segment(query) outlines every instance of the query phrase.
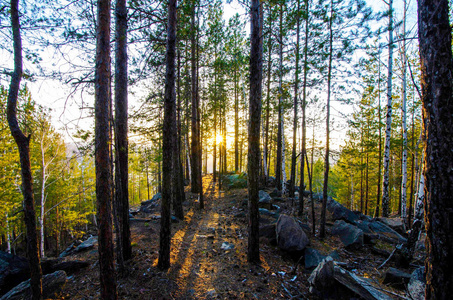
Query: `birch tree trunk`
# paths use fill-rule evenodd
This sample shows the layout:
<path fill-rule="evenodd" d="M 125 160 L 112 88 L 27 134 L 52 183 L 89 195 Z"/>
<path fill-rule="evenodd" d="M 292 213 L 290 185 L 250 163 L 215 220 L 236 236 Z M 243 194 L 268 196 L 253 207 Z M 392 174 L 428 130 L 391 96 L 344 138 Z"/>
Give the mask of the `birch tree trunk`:
<path fill-rule="evenodd" d="M 388 4 L 389 6 L 389 49 L 388 68 L 387 91 L 387 106 L 386 127 L 386 131 L 384 151 L 384 161 L 383 165 L 384 169 L 383 185 L 382 204 L 382 214 L 384 217 L 388 217 L 390 212 L 390 194 L 389 189 L 390 149 L 391 129 L 392 107 L 392 87 L 393 65 L 393 0 L 389 0 Z"/>
<path fill-rule="evenodd" d="M 403 19 L 403 38 L 402 57 L 403 61 L 402 88 L 403 95 L 402 100 L 402 119 L 403 141 L 402 164 L 402 175 L 401 198 L 401 216 L 403 220 L 404 224 L 407 224 L 407 214 L 406 210 L 407 204 L 407 118 L 406 114 L 407 112 L 406 107 L 407 97 L 407 93 L 406 86 L 407 88 L 406 79 L 407 62 L 406 49 L 406 0 L 404 0 Z"/>
<path fill-rule="evenodd" d="M 287 183 L 286 164 L 286 150 L 285 143 L 284 126 L 284 122 L 283 117 L 281 121 L 282 123 L 281 128 L 282 126 L 282 194 L 285 194 L 287 191 L 286 183 Z"/>
<path fill-rule="evenodd" d="M 282 104 L 283 92 L 282 88 L 283 74 L 283 27 L 282 29 L 283 23 L 283 4 L 280 2 L 279 37 L 279 85 L 278 89 L 279 93 L 278 97 L 278 121 L 277 144 L 277 148 L 276 169 L 275 167 L 276 173 L 276 187 L 280 192 L 282 189 L 282 130 L 283 132 L 282 123 Z"/>

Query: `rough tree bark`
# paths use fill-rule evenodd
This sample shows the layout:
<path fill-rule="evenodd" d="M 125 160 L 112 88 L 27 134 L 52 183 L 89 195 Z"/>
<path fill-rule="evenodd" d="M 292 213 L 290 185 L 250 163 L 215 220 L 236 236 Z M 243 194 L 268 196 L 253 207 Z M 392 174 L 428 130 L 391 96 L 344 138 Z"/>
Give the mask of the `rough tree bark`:
<path fill-rule="evenodd" d="M 111 4 L 109 0 L 98 0 L 97 7 L 97 36 L 96 57 L 95 80 L 95 159 L 97 211 L 99 244 L 99 260 L 100 272 L 101 294 L 101 299 L 117 299 L 116 284 L 116 277 L 114 265 L 113 233 L 112 220 L 112 185 L 110 147 L 109 147 L 111 139 L 110 132 L 110 101 L 111 97 L 110 92 L 111 65 L 110 50 L 110 24 L 111 19 L 110 14 Z"/>
<path fill-rule="evenodd" d="M 115 33 L 116 42 L 115 61 L 115 160 L 115 197 L 117 225 L 116 231 L 117 235 L 117 259 L 120 269 L 124 268 L 124 260 L 129 260 L 132 256 L 131 237 L 129 219 L 128 171 L 128 100 L 127 95 L 128 91 L 127 68 L 127 13 L 126 0 L 117 0 L 115 11 L 116 20 Z"/>
<path fill-rule="evenodd" d="M 421 64 L 422 99 L 423 107 L 423 128 L 426 141 L 424 151 L 425 205 L 425 224 L 427 235 L 427 258 L 425 264 L 427 281 L 426 290 L 426 299 L 447 299 L 451 298 L 453 283 L 452 271 L 453 267 L 453 221 L 453 150 L 453 63 L 451 43 L 451 28 L 449 20 L 449 0 L 419 0 L 418 4 L 419 22 L 419 45 Z"/>
<path fill-rule="evenodd" d="M 248 249 L 247 258 L 250 263 L 260 263 L 259 246 L 259 212 L 258 208 L 259 192 L 260 134 L 261 108 L 262 68 L 262 38 L 260 35 L 260 25 L 262 21 L 260 17 L 260 0 L 251 0 L 251 36 L 250 69 L 250 93 L 248 135 L 248 187 L 249 201 L 248 205 L 249 211 L 248 232 L 249 230 L 248 241 Z"/>
<path fill-rule="evenodd" d="M 170 255 L 171 233 L 170 221 L 171 213 L 170 209 L 172 193 L 173 154 L 173 150 L 176 145 L 176 103 L 175 80 L 176 74 L 175 69 L 176 47 L 176 12 L 177 0 L 170 0 L 168 6 L 167 46 L 166 53 L 166 74 L 165 87 L 164 110 L 163 135 L 163 185 L 162 194 L 161 217 L 160 242 L 158 265 L 159 269 L 164 270 L 170 268 Z"/>
<path fill-rule="evenodd" d="M 26 251 L 29 261 L 29 265 L 31 273 L 31 277 L 32 299 L 42 299 L 42 274 L 39 251 L 35 210 L 35 205 L 33 191 L 33 183 L 30 160 L 30 149 L 29 147 L 30 137 L 25 136 L 19 126 L 17 119 L 17 103 L 20 86 L 20 82 L 23 74 L 22 67 L 22 43 L 20 31 L 19 12 L 19 0 L 11 0 L 10 5 L 10 9 L 13 38 L 14 60 L 14 69 L 11 80 L 8 94 L 7 107 L 7 119 L 11 133 L 17 144 L 19 149 L 22 183 L 22 191 L 24 198 L 23 204 L 27 246 Z"/>

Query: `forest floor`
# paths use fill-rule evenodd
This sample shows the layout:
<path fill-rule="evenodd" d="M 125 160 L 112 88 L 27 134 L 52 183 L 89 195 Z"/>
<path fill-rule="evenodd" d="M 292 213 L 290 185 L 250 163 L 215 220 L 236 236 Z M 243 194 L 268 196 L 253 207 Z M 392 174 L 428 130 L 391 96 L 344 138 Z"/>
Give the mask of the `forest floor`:
<path fill-rule="evenodd" d="M 125 274 L 118 278 L 118 291 L 119 299 L 311 299 L 307 280 L 312 270 L 305 270 L 303 261 L 298 265 L 298 257 L 290 257 L 261 237 L 260 245 L 261 265 L 249 265 L 246 260 L 247 246 L 247 222 L 243 202 L 247 197 L 247 189 L 236 189 L 225 192 L 218 190 L 210 175 L 203 177 L 205 209 L 200 210 L 196 194 L 186 193 L 187 200 L 184 206 L 185 219 L 177 223 L 172 223 L 171 267 L 167 272 L 157 270 L 159 242 L 159 224 L 158 211 L 155 215 L 139 213 L 142 220 L 131 222 L 133 258 L 127 262 Z M 352 252 L 343 248 L 338 238 L 329 235 L 323 241 L 316 236 L 308 235 L 311 247 L 326 255 L 336 249 L 339 255 L 339 261 L 344 262 L 345 268 L 360 276 L 370 278 L 379 289 L 388 291 L 391 297 L 405 299 L 405 293 L 380 284 L 379 280 L 385 269 L 394 265 L 390 260 L 383 268 L 377 269 L 386 259 L 385 255 L 378 255 L 365 246 L 360 250 Z M 70 277 L 61 295 L 61 299 L 98 299 L 100 292 L 97 249 L 90 251 L 74 255 L 67 259 L 92 261 L 91 266 L 78 272 Z M 296 205 L 289 200 L 284 199 L 280 204 L 283 213 L 294 215 Z M 305 214 L 299 220 L 311 227 L 307 208 Z M 225 242 L 235 247 L 228 250 L 220 249 Z M 320 203 L 316 203 L 316 211 L 320 210 Z"/>

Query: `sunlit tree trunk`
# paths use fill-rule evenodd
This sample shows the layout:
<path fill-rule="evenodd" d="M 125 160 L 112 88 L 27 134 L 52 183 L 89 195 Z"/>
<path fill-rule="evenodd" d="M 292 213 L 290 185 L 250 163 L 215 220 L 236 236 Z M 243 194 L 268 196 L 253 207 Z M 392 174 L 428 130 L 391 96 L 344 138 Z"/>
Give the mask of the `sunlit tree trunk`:
<path fill-rule="evenodd" d="M 385 140 L 384 155 L 384 161 L 383 165 L 384 169 L 383 188 L 382 201 L 382 214 L 384 217 L 388 217 L 390 212 L 390 191 L 389 187 L 390 153 L 391 126 L 392 110 L 392 87 L 393 65 L 393 0 L 389 0 L 388 4 L 389 6 L 389 24 L 388 28 L 389 32 L 389 50 L 388 67 L 387 90 L 387 108 Z"/>

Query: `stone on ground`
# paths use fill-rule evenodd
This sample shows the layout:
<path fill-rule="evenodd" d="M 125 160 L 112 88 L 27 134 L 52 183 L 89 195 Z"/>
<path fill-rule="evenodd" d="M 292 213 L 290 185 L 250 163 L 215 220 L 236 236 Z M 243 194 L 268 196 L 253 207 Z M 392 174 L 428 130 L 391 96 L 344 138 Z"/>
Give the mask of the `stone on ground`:
<path fill-rule="evenodd" d="M 52 299 L 57 298 L 61 290 L 67 281 L 66 273 L 63 271 L 57 271 L 53 273 L 43 276 L 43 281 L 42 285 L 43 291 L 43 299 Z M 21 283 L 15 287 L 3 296 L 0 300 L 19 300 L 32 299 L 31 294 L 30 279 Z"/>
<path fill-rule="evenodd" d="M 350 248 L 357 248 L 363 246 L 364 241 L 363 238 L 363 231 L 355 226 L 347 223 L 342 220 L 337 220 L 334 224 L 332 230 L 332 234 L 338 236 L 345 247 Z"/>
<path fill-rule="evenodd" d="M 285 251 L 294 252 L 303 251 L 309 243 L 309 239 L 305 233 L 299 225 L 294 218 L 287 215 L 281 214 L 277 222 L 276 228 L 277 238 L 277 243 L 280 249 Z"/>

